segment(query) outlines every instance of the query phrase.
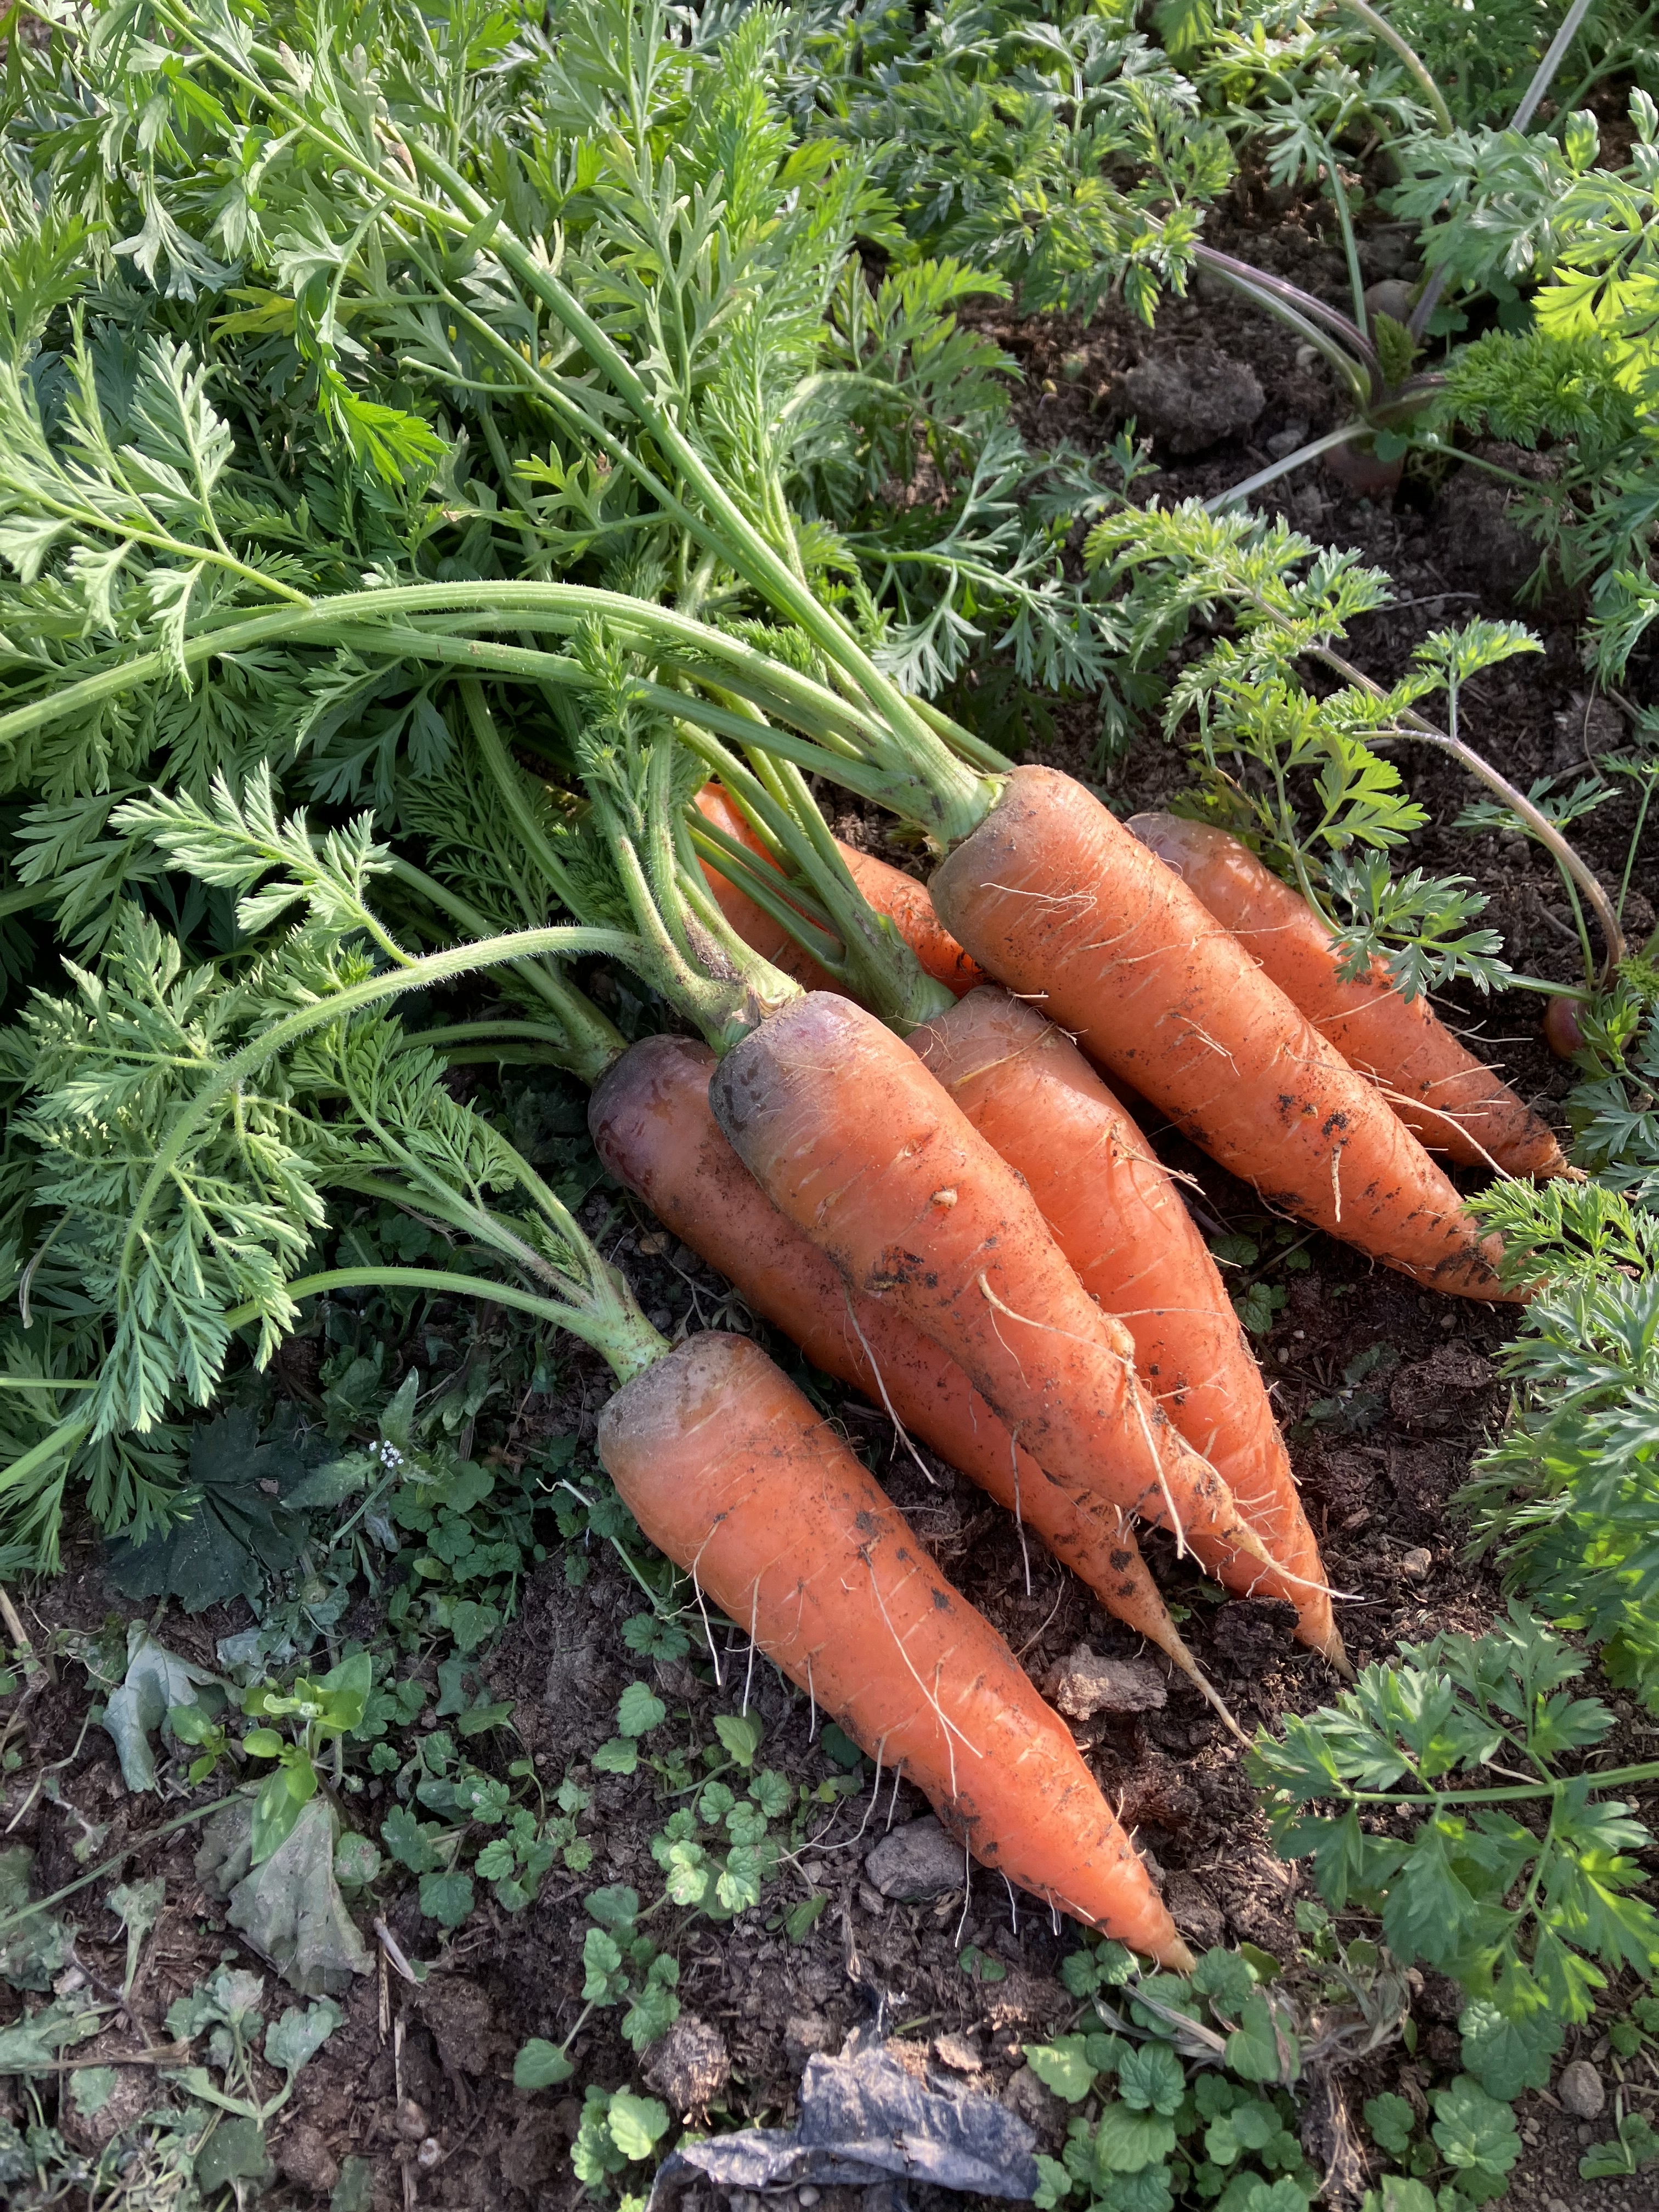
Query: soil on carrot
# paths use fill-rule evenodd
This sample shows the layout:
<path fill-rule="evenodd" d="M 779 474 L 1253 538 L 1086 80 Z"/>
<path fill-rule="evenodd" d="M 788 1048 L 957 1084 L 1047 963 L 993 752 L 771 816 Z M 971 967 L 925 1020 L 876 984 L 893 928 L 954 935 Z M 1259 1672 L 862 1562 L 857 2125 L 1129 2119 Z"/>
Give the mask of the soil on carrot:
<path fill-rule="evenodd" d="M 532 2036 L 562 2041 L 582 2013 L 584 1897 L 603 1883 L 659 1897 L 664 1876 L 651 1848 L 670 1808 L 657 1771 L 602 1772 L 592 1763 L 629 1680 L 652 1681 L 683 1744 L 712 1742 L 714 1715 L 746 1709 L 763 1723 L 765 1765 L 810 1788 L 838 1773 L 811 1708 L 727 1630 L 672 1662 L 641 1658 L 622 1641 L 641 1593 L 609 1547 L 568 1559 L 549 1530 L 549 1551 L 483 1673 L 513 1726 L 468 1747 L 483 1767 L 526 1756 L 548 1789 L 571 1777 L 589 1799 L 576 1824 L 592 1856 L 580 1875 L 556 1864 L 528 1910 L 510 1917 L 487 1897 L 444 1943 L 409 1886 L 384 1907 L 387 1942 L 270 2134 L 278 2170 L 261 2201 L 296 2207 L 325 2200 L 348 2158 L 368 2161 L 374 2207 L 564 2206 L 580 2195 L 567 2160 L 586 2086 L 642 2085 L 700 2125 L 788 2124 L 805 2058 L 877 2026 L 921 2069 L 943 2069 L 1019 2110 L 1054 2151 L 1065 2117 L 1022 2055 L 1074 2014 L 1058 1969 L 1073 1934 L 981 1870 L 909 1904 L 881 1895 L 866 1867 L 872 1847 L 927 1811 L 911 1787 L 863 1767 L 857 1793 L 823 1805 L 759 1909 L 721 1925 L 691 1913 L 659 1937 L 678 1957 L 680 2022 L 641 2062 L 618 2035 L 617 2010 L 591 2012 L 573 2046 L 574 2079 L 534 2095 L 513 2087 L 513 2054 Z M 1495 1356 L 1511 1327 L 1506 1315 L 1426 1295 L 1316 1235 L 1279 1243 L 1258 1200 L 1152 1119 L 1147 1126 L 1205 1226 L 1256 1242 L 1236 1286 L 1262 1285 L 1256 1339 L 1358 1663 L 1445 1629 L 1482 1630 L 1504 1602 L 1491 1567 L 1469 1562 L 1452 1497 L 1504 1409 Z M 196 1874 L 197 1831 L 145 1840 L 176 1806 L 128 1794 L 78 1666 L 64 1660 L 8 1700 L 7 1843 L 33 1848 L 37 1894 L 119 1854 L 117 1869 L 65 1907 L 80 1925 L 69 1983 L 118 2004 L 88 2055 L 114 2069 L 115 2089 L 88 2116 L 66 2095 L 27 2109 L 15 2076 L 0 2081 L 0 2114 L 25 2127 L 45 2117 L 88 2155 L 150 2104 L 167 2009 L 228 1955 L 258 1969 Z M 1519 603 L 1534 552 L 1506 515 L 1502 483 L 1472 468 L 1409 472 L 1397 490 L 1365 498 L 1313 466 L 1263 495 L 1299 529 L 1389 568 L 1401 603 L 1356 627 L 1353 657 L 1386 678 L 1430 629 L 1476 613 L 1529 620 L 1545 648 L 1468 686 L 1465 726 L 1516 781 L 1572 769 L 1618 740 L 1620 708 L 1591 695 L 1574 642 L 1578 607 L 1559 595 Z M 1114 311 L 1092 323 L 981 313 L 1027 373 L 1020 414 L 1032 443 L 1099 447 L 1131 413 L 1155 436 L 1152 496 L 1212 495 L 1339 418 L 1328 380 L 1279 328 L 1210 290 L 1162 311 L 1156 335 Z M 1248 1941 L 1295 1969 L 1304 1874 L 1274 1856 L 1234 1741 L 1179 1674 L 1159 1707 L 1078 1724 L 1098 1781 L 1133 1827 L 1193 1946 Z M 1040 1685 L 1080 1644 L 1105 1657 L 1147 1656 L 1085 1591 L 964 1480 L 899 1443 L 884 1416 L 827 1384 L 821 1392 L 945 1572 L 993 1619 Z M 1403 765 L 1433 817 L 1413 857 L 1474 878 L 1518 964 L 1560 981 L 1577 971 L 1577 938 L 1553 870 L 1533 846 L 1449 827 L 1474 793 L 1454 765 L 1423 748 Z M 1246 1732 L 1329 1700 L 1339 1684 L 1291 1639 L 1284 1605 L 1224 1601 L 1157 1538 L 1148 1547 L 1188 1642 Z M 1342 2074 L 1309 2115 L 1322 2160 L 1334 2160 L 1364 2098 L 1388 2087 L 1413 2104 L 1459 2069 L 1458 1989 L 1439 1976 L 1413 1976 L 1413 2033 Z M 1520 2212 L 1639 2212 L 1650 2183 L 1577 2179 L 1583 2144 L 1610 2131 L 1532 2092 L 1517 2106 L 1525 2149 L 1509 2198 Z M 612 1192 L 604 1244 L 668 1333 L 749 1323 L 723 1284 Z M 1185 781 L 1181 750 L 1150 731 L 1103 769 L 1092 703 L 1072 702 L 1030 750 L 1098 783 L 1120 812 L 1162 803 Z M 1451 993 L 1448 1014 L 1547 1115 L 1568 1084 L 1538 1039 L 1540 1000 Z M 1244 195 L 1233 214 L 1252 258 L 1338 295 L 1340 260 L 1302 207 Z M 88 1547 L 23 1607 L 36 1644 L 128 1614 Z M 592 1435 L 608 1378 L 577 1351 L 514 1437 Z M 105 1901 L 112 1882 L 164 1875 L 167 1905 L 124 1996 L 126 1937 Z M 241 1604 L 153 1620 L 167 1648 L 211 1668 L 219 1639 L 249 1625 Z M 1577 825 L 1577 842 L 1615 889 L 1632 819 L 1621 796 Z M 1616 1759 L 1645 1756 L 1654 1734 L 1628 1702 L 1595 1680 L 1621 1717 Z M 1363 241 L 1368 276 L 1401 274 L 1396 234 Z M 390 1802 L 389 1781 L 368 1781 L 356 1817 L 373 1833 Z M 1607 2079 L 1607 2040 L 1593 2027 L 1566 2045 Z M 1626 902 L 1633 936 L 1653 927 L 1651 872 Z M 437 1965 L 417 1986 L 382 1963 L 397 1953 Z M 842 809 L 837 828 L 880 848 L 878 826 Z M 824 2188 L 819 2212 L 864 2203 L 863 2191 Z M 308 1346 L 297 1345 L 284 1368 L 303 1395 Z M 345 1626 L 371 1637 L 377 1607 L 366 1600 Z M 1510 452 L 1492 456 L 1522 475 L 1549 464 Z M 414 1345 L 387 1347 L 397 1368 L 425 1357 Z M 0 2028 L 20 2008 L 0 1984 Z"/>

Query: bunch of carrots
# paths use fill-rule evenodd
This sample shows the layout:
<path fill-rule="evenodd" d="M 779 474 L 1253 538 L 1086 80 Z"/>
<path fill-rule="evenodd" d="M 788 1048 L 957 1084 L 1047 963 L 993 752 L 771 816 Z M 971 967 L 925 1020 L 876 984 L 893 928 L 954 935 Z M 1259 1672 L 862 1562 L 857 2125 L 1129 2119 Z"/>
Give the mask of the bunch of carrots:
<path fill-rule="evenodd" d="M 966 1473 L 1212 1698 L 1139 1553 L 1136 1524 L 1161 1527 L 1233 1592 L 1290 1599 L 1303 1641 L 1346 1672 L 1324 1569 L 1256 1362 L 1182 1194 L 1105 1078 L 1123 1079 L 1267 1200 L 1437 1291 L 1480 1299 L 1516 1298 L 1430 1150 L 1518 1174 L 1561 1172 L 1561 1154 L 1523 1103 L 1381 970 L 1348 981 L 1325 923 L 1232 838 L 1166 816 L 1121 823 L 1084 787 L 1046 768 L 1010 769 L 983 823 L 922 884 L 833 840 L 802 781 L 756 750 L 717 754 L 722 772 L 621 872 L 643 930 L 677 947 L 665 994 L 708 1041 L 659 1034 L 625 1049 L 598 1014 L 567 1060 L 593 1081 L 590 1127 L 611 1171 L 824 1370 L 863 1390 L 899 1427 Z M 794 1682 L 884 1765 L 902 1766 L 982 1863 L 1171 1966 L 1187 1954 L 1140 1862 L 1072 1744 L 988 1623 L 942 1580 L 868 1473 L 750 1340 L 704 1334 L 653 1362 L 616 1395 L 601 1421 L 600 1456 L 645 1531 Z M 481 686 L 467 679 L 471 729 L 503 790 L 523 808 L 529 781 L 496 733 Z"/>

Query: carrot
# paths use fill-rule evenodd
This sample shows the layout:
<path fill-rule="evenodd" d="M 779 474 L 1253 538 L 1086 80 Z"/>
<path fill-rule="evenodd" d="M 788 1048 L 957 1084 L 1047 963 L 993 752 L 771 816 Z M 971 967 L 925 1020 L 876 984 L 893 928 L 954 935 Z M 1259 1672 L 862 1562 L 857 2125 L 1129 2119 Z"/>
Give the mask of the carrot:
<path fill-rule="evenodd" d="M 820 1708 L 882 1764 L 902 1767 L 982 1864 L 1180 1972 L 1192 1962 L 1144 1867 L 1059 1719 L 1040 1699 L 996 1631 L 932 1567 L 906 1523 L 855 1456 L 751 1340 L 710 1332 L 692 1338 L 611 1397 L 599 1421 L 599 1455 L 641 1527 Z"/>
<path fill-rule="evenodd" d="M 834 991 L 838 986 L 775 919 L 706 860 L 702 872 L 724 918 L 743 943 L 809 991 Z M 770 866 L 775 866 L 744 816 L 720 784 L 710 781 L 696 794 L 696 804 L 704 818 L 745 846 Z"/>
<path fill-rule="evenodd" d="M 901 1312 L 958 1362 L 1044 1471 L 1077 1495 L 1091 1494 L 1180 1534 L 1204 1533 L 1269 1562 L 1223 1482 L 1143 1395 L 1134 1374 L 1133 1339 L 1094 1304 L 1060 1253 L 1028 1191 L 901 1041 L 872 1016 L 842 998 L 819 993 L 778 1012 L 726 1054 L 710 1084 L 710 1103 L 721 1129 L 776 1206 L 831 1257 L 848 1285 Z"/>
<path fill-rule="evenodd" d="M 1277 878 L 1244 844 L 1217 828 L 1161 812 L 1133 817 L 1127 827 L 1182 878 L 1214 918 L 1239 939 L 1263 970 L 1356 1070 L 1378 1086 L 1398 1116 L 1424 1146 L 1468 1166 L 1495 1166 L 1514 1176 L 1552 1176 L 1567 1165 L 1552 1130 L 1489 1067 L 1468 1051 L 1431 1012 L 1425 997 L 1407 1000 L 1391 981 L 1385 962 L 1374 959 L 1367 974 L 1344 981 L 1328 926 L 1298 893 Z"/>
<path fill-rule="evenodd" d="M 890 919 L 925 971 L 960 997 L 990 979 L 939 921 L 927 885 L 874 855 L 864 853 L 838 839 L 837 844 L 864 898 L 876 912 Z"/>
<path fill-rule="evenodd" d="M 944 923 L 1012 992 L 1037 999 L 1109 1073 L 1134 1086 L 1273 1207 L 1297 1215 L 1436 1290 L 1492 1300 L 1521 1300 L 1527 1293 L 1499 1287 L 1497 1239 L 1482 1240 L 1450 1184 L 1363 1077 L 1358 1076 L 1190 891 L 1078 782 L 1050 769 L 1024 765 L 1010 772 L 997 805 L 935 871 L 930 888 Z"/>
<path fill-rule="evenodd" d="M 1177 1632 L 1121 1510 L 1091 1495 L 1076 1496 L 1043 1474 L 949 1355 L 887 1304 L 848 1291 L 830 1260 L 771 1203 L 722 1134 L 709 1107 L 708 1089 L 716 1059 L 706 1045 L 661 1034 L 639 1041 L 608 1073 L 591 1098 L 589 1124 L 598 1153 L 614 1176 L 647 1204 L 663 1224 L 734 1284 L 749 1306 L 784 1331 L 817 1367 L 855 1388 L 1006 1508 L 1085 1582 L 1115 1617 L 1158 1646 L 1215 1702 L 1215 1695 Z"/>
<path fill-rule="evenodd" d="M 924 970 L 959 996 L 987 981 L 985 974 L 939 923 L 926 885 L 888 863 L 837 838 L 836 845 L 865 901 L 877 913 L 891 921 Z M 772 917 L 705 860 L 702 871 L 726 921 L 744 941 L 810 990 L 838 988 Z M 697 794 L 696 805 L 707 819 L 739 842 L 769 866 L 776 866 L 748 821 L 720 784 L 711 781 Z"/>
<path fill-rule="evenodd" d="M 1297 1606 L 1301 1639 L 1346 1667 L 1317 1546 L 1304 1514 L 1286 1450 L 1266 1391 L 1214 1261 L 1174 1186 L 1135 1124 L 1069 1038 L 1035 1010 L 996 988 L 981 988 L 908 1040 L 978 1131 L 1022 1176 L 1084 1288 L 1130 1331 L 1140 1380 L 1185 1438 L 1213 1465 L 1273 1559 L 1292 1570 L 1291 1581 L 1197 1534 L 1191 1539 L 1200 1559 L 1232 1589 L 1288 1598 Z"/>

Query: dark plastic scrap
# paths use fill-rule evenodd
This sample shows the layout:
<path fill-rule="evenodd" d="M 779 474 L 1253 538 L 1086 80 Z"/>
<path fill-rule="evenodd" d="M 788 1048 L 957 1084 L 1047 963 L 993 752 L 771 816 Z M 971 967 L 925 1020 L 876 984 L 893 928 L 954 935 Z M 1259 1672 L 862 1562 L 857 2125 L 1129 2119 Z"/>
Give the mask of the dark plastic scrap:
<path fill-rule="evenodd" d="M 1039 2183 L 1031 2127 L 988 2096 L 967 2090 L 947 2094 L 931 2089 L 893 2058 L 883 2043 L 854 2036 L 840 2058 L 809 2057 L 801 2084 L 799 2120 L 793 2130 L 751 2129 L 684 2144 L 670 2155 L 657 2175 L 648 2212 L 663 2212 L 682 2189 L 701 2176 L 725 2190 L 781 2190 L 810 2185 L 872 2185 L 894 2177 L 1002 2199 L 1028 2201 Z"/>

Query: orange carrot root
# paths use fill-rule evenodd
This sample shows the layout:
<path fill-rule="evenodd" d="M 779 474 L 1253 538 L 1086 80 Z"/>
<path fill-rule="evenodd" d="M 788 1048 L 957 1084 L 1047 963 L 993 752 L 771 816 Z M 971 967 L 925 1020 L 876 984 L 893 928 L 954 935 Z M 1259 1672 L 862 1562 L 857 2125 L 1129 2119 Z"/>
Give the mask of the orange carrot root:
<path fill-rule="evenodd" d="M 1325 921 L 1239 841 L 1214 827 L 1159 812 L 1133 817 L 1127 829 L 1169 866 L 1354 1069 L 1376 1085 L 1397 1115 L 1426 1148 L 1468 1166 L 1492 1166 L 1516 1176 L 1559 1175 L 1567 1165 L 1553 1133 L 1492 1069 L 1475 1058 L 1436 1017 L 1425 996 L 1408 1000 L 1391 984 L 1385 963 L 1376 959 L 1367 974 L 1345 982 Z"/>
<path fill-rule="evenodd" d="M 837 847 L 867 905 L 891 921 L 925 971 L 959 996 L 988 981 L 983 972 L 939 923 L 927 886 L 891 865 L 837 839 Z M 744 942 L 809 989 L 836 989 L 837 986 L 764 910 L 719 872 L 713 860 L 703 861 L 703 872 L 727 922 Z M 696 803 L 703 816 L 770 866 L 776 866 L 744 816 L 719 783 L 710 782 L 698 793 Z"/>
<path fill-rule="evenodd" d="M 848 1285 L 898 1311 L 951 1354 L 1048 1474 L 1078 1497 L 1091 1495 L 1179 1533 L 1203 1532 L 1270 1563 L 1221 1480 L 1143 1396 L 1134 1374 L 1133 1340 L 1095 1304 L 1065 1261 L 1023 1182 L 975 1131 L 916 1058 L 873 1017 L 839 997 L 815 994 L 784 1009 L 744 1040 L 720 1062 L 709 1097 L 720 1127 L 776 1206 L 832 1258 Z"/>
<path fill-rule="evenodd" d="M 937 869 L 930 887 L 943 922 L 1009 990 L 1036 1000 L 1112 1074 L 1133 1085 L 1273 1208 L 1294 1213 L 1433 1289 L 1483 1299 L 1520 1302 L 1527 1294 L 1499 1285 L 1497 1239 L 1481 1237 L 1451 1185 L 1400 1121 L 1182 884 L 1079 783 L 1053 769 L 1023 766 L 1010 772 L 993 812 Z"/>
<path fill-rule="evenodd" d="M 1297 1607 L 1300 1638 L 1342 1667 L 1346 1661 L 1334 1620 L 1317 1544 L 1304 1517 L 1287 1453 L 1259 1372 L 1215 1264 L 1175 1187 L 1137 1127 L 1072 1041 L 1039 1012 L 997 988 L 981 988 L 911 1035 L 908 1042 L 981 1133 L 1021 1176 L 1085 1290 L 1129 1330 L 1139 1377 L 1175 1427 L 1218 1470 L 1275 1562 L 1299 1579 L 1291 1581 L 1196 1534 L 1192 1545 L 1204 1564 L 1232 1589 L 1289 1598 Z"/>
<path fill-rule="evenodd" d="M 900 1426 L 978 1484 L 1087 1584 L 1116 1618 L 1162 1649 L 1231 1722 L 1176 1628 L 1127 1522 L 1115 1507 L 1088 1495 L 1076 1496 L 1045 1474 L 948 1354 L 887 1304 L 848 1291 L 830 1259 L 773 1205 L 717 1127 L 708 1097 L 716 1058 L 706 1046 L 685 1038 L 658 1035 L 638 1042 L 607 1073 L 592 1095 L 588 1121 L 597 1150 L 611 1172 L 648 1205 L 663 1224 L 734 1284 L 750 1307 L 784 1331 L 814 1364 L 885 1407 Z"/>
<path fill-rule="evenodd" d="M 853 1454 L 751 1340 L 712 1333 L 695 1336 L 613 1396 L 599 1419 L 599 1457 L 648 1538 L 687 1571 L 733 1621 L 751 1626 L 757 1646 L 865 1749 L 916 1782 L 981 1863 L 1177 1971 L 1192 1960 L 1133 1845 L 1100 1793 L 1064 1726 L 1038 1696 L 995 1630 L 933 1570 L 908 1526 Z"/>

